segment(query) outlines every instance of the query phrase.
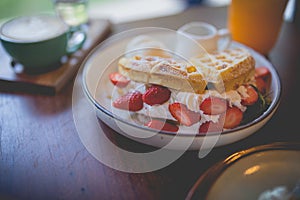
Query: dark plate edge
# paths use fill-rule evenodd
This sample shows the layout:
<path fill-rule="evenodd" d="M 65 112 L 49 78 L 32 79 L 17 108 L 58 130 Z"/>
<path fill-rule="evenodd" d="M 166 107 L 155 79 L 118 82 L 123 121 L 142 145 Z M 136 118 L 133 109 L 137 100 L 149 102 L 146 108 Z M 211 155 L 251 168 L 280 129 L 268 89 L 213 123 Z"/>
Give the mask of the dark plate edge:
<path fill-rule="evenodd" d="M 262 145 L 254 147 L 244 150 L 242 150 L 229 156 L 225 159 L 217 163 L 206 171 L 200 176 L 192 187 L 189 191 L 185 199 L 186 200 L 202 199 L 206 199 L 209 191 L 217 179 L 227 168 L 241 159 L 256 153 L 264 151 L 275 150 L 300 150 L 300 142 L 274 142 L 274 143 Z"/>

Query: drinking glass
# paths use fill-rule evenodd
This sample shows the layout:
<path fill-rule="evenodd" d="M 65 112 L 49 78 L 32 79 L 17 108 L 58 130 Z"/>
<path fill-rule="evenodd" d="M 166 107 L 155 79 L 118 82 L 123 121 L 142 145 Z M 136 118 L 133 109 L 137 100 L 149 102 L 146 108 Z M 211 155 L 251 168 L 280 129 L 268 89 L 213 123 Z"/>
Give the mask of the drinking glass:
<path fill-rule="evenodd" d="M 81 47 L 86 39 L 87 35 L 88 21 L 89 20 L 88 13 L 88 0 L 52 0 L 54 7 L 55 10 L 57 14 L 70 28 L 70 34 L 72 35 L 70 40 L 69 43 L 73 43 L 69 46 L 76 46 L 72 52 L 75 52 L 78 48 L 79 45 Z"/>
<path fill-rule="evenodd" d="M 267 57 L 271 50 L 274 46 L 277 40 L 277 38 L 280 32 L 283 20 L 283 16 L 285 9 L 288 0 L 231 0 L 228 11 L 228 28 L 232 35 L 232 39 L 236 41 L 244 44 L 252 48 Z"/>
<path fill-rule="evenodd" d="M 88 0 L 52 0 L 57 14 L 61 17 L 63 21 L 71 27 L 74 28 L 78 27 L 87 23 L 88 21 L 88 13 L 87 9 L 88 5 Z"/>

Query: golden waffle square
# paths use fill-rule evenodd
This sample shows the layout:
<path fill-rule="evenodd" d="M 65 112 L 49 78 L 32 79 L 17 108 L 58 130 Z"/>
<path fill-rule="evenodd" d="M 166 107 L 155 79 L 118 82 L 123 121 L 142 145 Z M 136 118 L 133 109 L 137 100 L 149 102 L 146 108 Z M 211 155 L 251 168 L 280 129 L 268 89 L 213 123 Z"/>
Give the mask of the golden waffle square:
<path fill-rule="evenodd" d="M 250 82 L 254 80 L 255 65 L 255 61 L 248 50 L 241 48 L 234 48 L 230 49 L 227 49 L 223 51 L 204 55 L 191 59 L 191 61 L 204 75 L 205 80 L 210 83 L 212 83 L 216 90 L 220 92 L 232 90 L 237 89 L 240 85 L 245 84 Z"/>
<path fill-rule="evenodd" d="M 156 84 L 164 86 L 176 90 L 189 92 L 196 93 L 203 93 L 207 85 L 202 73 L 199 69 L 193 66 L 186 62 L 176 60 L 172 58 L 164 58 L 156 56 L 134 56 L 132 57 L 123 57 L 119 60 L 118 67 L 120 73 L 128 77 L 134 81 L 152 84 Z"/>

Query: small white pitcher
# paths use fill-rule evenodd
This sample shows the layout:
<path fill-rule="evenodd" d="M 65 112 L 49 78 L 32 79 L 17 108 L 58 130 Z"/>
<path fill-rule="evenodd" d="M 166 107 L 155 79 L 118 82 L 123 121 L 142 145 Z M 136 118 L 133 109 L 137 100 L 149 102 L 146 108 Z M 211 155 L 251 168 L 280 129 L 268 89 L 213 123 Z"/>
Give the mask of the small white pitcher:
<path fill-rule="evenodd" d="M 195 21 L 186 24 L 182 26 L 177 30 L 178 36 L 177 53 L 184 55 L 195 56 L 204 52 L 211 53 L 217 51 L 221 51 L 229 47 L 232 40 L 230 32 L 226 29 L 217 29 L 214 25 L 204 22 L 199 21 Z"/>

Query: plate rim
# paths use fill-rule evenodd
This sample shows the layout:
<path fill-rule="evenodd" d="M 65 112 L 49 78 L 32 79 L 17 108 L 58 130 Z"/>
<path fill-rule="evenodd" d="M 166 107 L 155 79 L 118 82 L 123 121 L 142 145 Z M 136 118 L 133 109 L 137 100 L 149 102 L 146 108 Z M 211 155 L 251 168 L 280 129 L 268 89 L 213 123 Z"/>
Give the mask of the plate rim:
<path fill-rule="evenodd" d="M 191 200 L 195 199 L 194 194 L 201 194 L 200 199 L 206 199 L 212 186 L 223 173 L 231 166 L 235 163 L 244 158 L 251 155 L 265 151 L 280 150 L 288 150 L 286 151 L 295 150 L 300 151 L 300 142 L 271 142 L 273 143 L 259 145 L 243 150 L 241 150 L 230 155 L 224 159 L 218 162 L 211 167 L 206 170 L 203 174 L 199 176 L 197 180 L 190 189 L 187 194 L 185 200 Z"/>

